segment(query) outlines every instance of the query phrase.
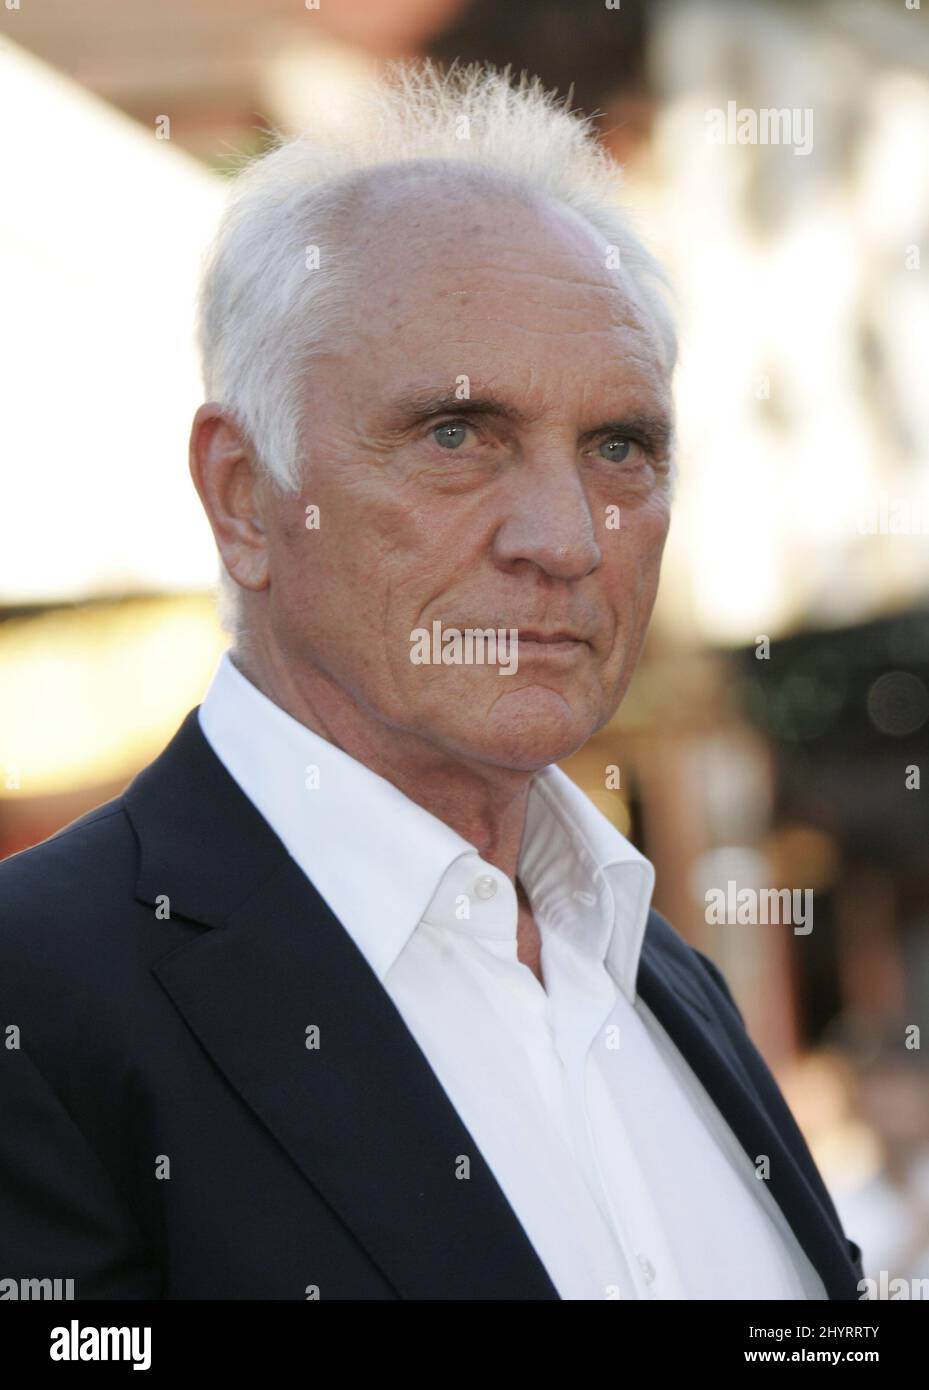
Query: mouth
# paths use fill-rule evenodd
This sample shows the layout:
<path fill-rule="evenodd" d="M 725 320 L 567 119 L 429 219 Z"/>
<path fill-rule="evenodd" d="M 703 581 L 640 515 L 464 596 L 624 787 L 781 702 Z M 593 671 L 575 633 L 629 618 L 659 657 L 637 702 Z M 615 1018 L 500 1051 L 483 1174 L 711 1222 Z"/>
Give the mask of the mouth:
<path fill-rule="evenodd" d="M 447 631 L 483 632 L 496 631 L 500 640 L 506 639 L 508 648 L 513 647 L 519 661 L 550 660 L 576 658 L 585 653 L 593 650 L 592 639 L 582 636 L 575 629 L 563 628 L 547 629 L 520 625 L 518 621 L 497 619 L 493 622 L 482 620 L 478 622 L 458 620 L 452 621 L 435 619 L 432 624 L 435 629 L 442 624 Z M 511 633 L 514 640 L 510 644 Z"/>
<path fill-rule="evenodd" d="M 576 634 L 565 630 L 547 632 L 531 629 L 517 629 L 518 650 L 521 660 L 525 657 L 539 657 L 577 654 L 590 644 Z"/>

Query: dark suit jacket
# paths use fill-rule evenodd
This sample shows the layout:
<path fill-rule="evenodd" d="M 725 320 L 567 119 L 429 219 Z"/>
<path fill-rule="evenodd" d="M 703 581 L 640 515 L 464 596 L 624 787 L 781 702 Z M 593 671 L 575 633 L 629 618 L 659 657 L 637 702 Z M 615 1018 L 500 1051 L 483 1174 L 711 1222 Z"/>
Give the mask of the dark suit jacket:
<path fill-rule="evenodd" d="M 211 750 L 192 710 L 166 749 L 118 797 L 0 867 L 0 1278 L 74 1278 L 77 1299 L 306 1299 L 314 1285 L 323 1299 L 554 1299 L 557 1292 L 486 1163 L 391 1001 L 350 937 Z M 812 1157 L 717 968 L 652 911 L 645 936 L 637 986 L 750 1154 L 771 1156 L 770 1189 L 833 1299 L 857 1299 L 861 1251 L 847 1239 Z M 470 1181 L 455 1177 L 457 1155 L 470 1155 Z M 319 1049 L 305 1046 L 310 1025 L 320 1027 Z"/>

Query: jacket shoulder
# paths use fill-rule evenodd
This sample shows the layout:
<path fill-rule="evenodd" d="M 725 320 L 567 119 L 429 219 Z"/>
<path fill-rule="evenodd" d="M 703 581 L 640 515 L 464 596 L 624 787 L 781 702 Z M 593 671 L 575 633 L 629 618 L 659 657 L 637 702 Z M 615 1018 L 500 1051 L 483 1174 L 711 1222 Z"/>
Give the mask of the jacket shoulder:
<path fill-rule="evenodd" d="M 120 795 L 84 814 L 46 839 L 0 862 L 0 962 L 9 970 L 14 957 L 20 967 L 30 960 L 47 968 L 55 960 L 80 971 L 88 968 L 88 951 L 105 936 L 114 905 L 132 903 L 139 846 Z"/>
<path fill-rule="evenodd" d="M 40 890 L 44 884 L 51 888 L 60 880 L 60 873 L 87 871 L 98 858 L 135 848 L 135 839 L 121 795 L 90 810 L 43 840 L 0 861 L 0 899 L 6 906 L 15 901 L 17 894 L 26 888 L 30 894 Z"/>

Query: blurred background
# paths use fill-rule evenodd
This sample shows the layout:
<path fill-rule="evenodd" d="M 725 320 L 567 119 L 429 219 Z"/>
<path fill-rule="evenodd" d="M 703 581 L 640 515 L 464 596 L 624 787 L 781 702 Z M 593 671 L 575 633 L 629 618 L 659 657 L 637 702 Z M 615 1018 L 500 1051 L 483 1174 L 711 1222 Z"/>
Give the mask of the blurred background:
<path fill-rule="evenodd" d="M 273 137 L 311 125 L 318 105 L 348 107 L 388 58 L 417 55 L 515 65 L 572 97 L 625 168 L 621 200 L 674 279 L 683 346 L 676 386 L 681 475 L 658 608 L 644 660 L 618 717 L 564 767 L 657 866 L 656 907 L 723 968 L 753 1036 L 786 1093 L 871 1277 L 929 1277 L 929 1074 L 916 1027 L 929 1020 L 929 785 L 929 593 L 929 9 L 912 0 L 832 3 L 556 0 L 204 0 L 82 0 L 9 0 L 0 12 L 0 292 L 4 329 L 0 343 L 0 858 L 23 849 L 122 789 L 201 699 L 226 641 L 215 614 L 216 550 L 186 470 L 187 433 L 201 395 L 192 335 L 196 276 L 232 169 Z M 728 884 L 813 891 L 814 928 L 707 923 L 706 890 Z M 714 140 L 711 111 L 796 111 L 812 146 Z"/>

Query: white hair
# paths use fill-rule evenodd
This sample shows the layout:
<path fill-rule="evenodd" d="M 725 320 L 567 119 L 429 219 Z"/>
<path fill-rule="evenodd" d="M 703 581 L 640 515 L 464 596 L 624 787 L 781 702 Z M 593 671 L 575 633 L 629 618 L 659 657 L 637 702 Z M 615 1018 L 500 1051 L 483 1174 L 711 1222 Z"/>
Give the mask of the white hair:
<path fill-rule="evenodd" d="M 598 141 L 591 124 L 525 72 L 514 84 L 509 71 L 475 63 L 443 71 L 426 59 L 391 63 L 384 78 L 367 89 L 349 119 L 332 120 L 278 144 L 238 172 L 215 240 L 207 255 L 200 291 L 198 334 L 206 398 L 221 403 L 249 438 L 259 467 L 282 492 L 297 492 L 302 484 L 303 430 L 308 374 L 313 356 L 329 349 L 341 325 L 341 313 L 357 280 L 359 258 L 352 255 L 352 234 L 363 225 L 364 198 L 388 166 L 411 165 L 421 176 L 461 176 L 535 206 L 545 197 L 578 213 L 602 240 L 605 266 L 610 247 L 653 315 L 671 375 L 677 352 L 673 320 L 660 290 L 668 284 L 661 267 L 640 242 L 616 201 L 622 170 Z M 225 628 L 236 634 L 239 588 L 220 564 L 220 611 Z"/>

